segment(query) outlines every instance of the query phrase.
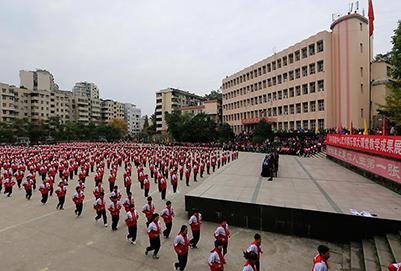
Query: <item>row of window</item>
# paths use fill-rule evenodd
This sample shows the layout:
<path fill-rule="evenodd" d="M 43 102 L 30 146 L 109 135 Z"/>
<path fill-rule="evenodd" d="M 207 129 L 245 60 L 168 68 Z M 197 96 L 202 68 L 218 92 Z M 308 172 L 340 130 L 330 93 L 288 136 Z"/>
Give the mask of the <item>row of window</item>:
<path fill-rule="evenodd" d="M 237 96 L 238 95 L 242 95 L 247 93 L 252 92 L 279 84 L 301 78 L 301 70 L 302 72 L 302 77 L 307 77 L 305 76 L 316 74 L 316 63 L 309 64 L 309 71 L 307 66 L 303 66 L 300 70 L 299 68 L 294 71 L 290 71 L 281 75 L 276 76 L 250 85 L 230 92 L 223 94 L 223 98 L 226 100 Z M 324 72 L 324 65 L 323 60 L 317 62 L 317 72 Z"/>
<path fill-rule="evenodd" d="M 265 117 L 267 116 L 271 117 L 304 113 L 320 111 L 324 111 L 325 107 L 324 100 L 323 99 L 316 101 L 312 101 L 288 105 L 275 107 L 266 109 L 263 109 L 245 112 L 230 114 L 223 116 L 223 121 L 236 121 L 249 118 Z"/>
<path fill-rule="evenodd" d="M 311 82 L 308 84 L 304 84 L 301 86 L 296 86 L 294 89 L 293 87 L 288 89 L 280 90 L 279 91 L 250 98 L 239 101 L 233 102 L 228 104 L 224 104 L 223 107 L 224 110 L 232 110 L 245 107 L 247 106 L 251 106 L 269 102 L 279 100 L 290 98 L 303 95 L 312 94 L 318 92 L 324 91 L 324 80 L 320 80 L 316 82 Z"/>
<path fill-rule="evenodd" d="M 272 128 L 275 130 L 282 130 L 286 131 L 291 130 L 299 130 L 302 128 L 301 127 L 306 130 L 309 129 L 313 131 L 316 127 L 316 123 L 318 125 L 318 129 L 323 129 L 325 128 L 325 124 L 324 119 L 312 119 L 308 120 L 298 120 L 294 121 L 274 122 L 272 124 Z M 254 127 L 247 125 L 233 125 L 231 126 L 234 132 L 236 132 L 249 131 L 254 129 Z"/>
<path fill-rule="evenodd" d="M 291 53 L 287 56 L 285 56 L 265 65 L 254 70 L 229 81 L 223 84 L 223 89 L 229 88 L 238 84 L 257 77 L 262 75 L 267 73 L 265 72 L 270 72 L 288 65 L 294 63 L 294 59 L 298 62 L 301 58 L 304 59 L 308 57 L 308 48 L 309 50 L 309 56 L 315 55 L 316 51 L 315 50 L 315 43 L 311 43 L 308 47 L 305 47 L 300 50 L 295 51 L 295 53 Z M 323 44 L 323 40 L 316 42 L 317 52 L 323 52 L 324 48 Z"/>

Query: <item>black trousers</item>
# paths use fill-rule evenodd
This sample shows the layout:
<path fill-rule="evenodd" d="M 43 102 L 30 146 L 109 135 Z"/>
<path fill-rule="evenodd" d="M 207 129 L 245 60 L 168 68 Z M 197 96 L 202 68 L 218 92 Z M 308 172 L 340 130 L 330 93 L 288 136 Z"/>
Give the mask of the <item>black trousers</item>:
<path fill-rule="evenodd" d="M 182 182 L 183 177 L 183 173 L 180 173 L 180 179 Z"/>
<path fill-rule="evenodd" d="M 91 165 L 91 172 L 94 172 L 94 165 Z"/>
<path fill-rule="evenodd" d="M 188 258 L 188 252 L 182 255 L 178 255 L 178 261 L 179 262 L 175 263 L 176 270 L 178 267 L 180 271 L 184 271 L 185 268 L 187 264 Z"/>
<path fill-rule="evenodd" d="M 160 238 L 159 236 L 153 239 L 150 238 L 149 241 L 150 239 L 150 246 L 146 248 L 146 250 L 147 252 L 152 251 L 154 251 L 153 255 L 157 255 L 160 249 L 161 244 L 160 242 Z"/>
<path fill-rule="evenodd" d="M 97 220 L 101 218 L 102 216 L 103 218 L 104 225 L 105 224 L 107 224 L 107 220 L 106 211 L 105 209 L 101 210 L 98 210 L 96 211 L 97 215 L 95 218 Z"/>
<path fill-rule="evenodd" d="M 130 237 L 132 242 L 136 241 L 137 235 L 137 225 L 135 225 L 131 227 L 128 227 L 128 233 L 127 238 L 129 239 L 130 239 Z"/>
<path fill-rule="evenodd" d="M 3 187 L 2 183 L 0 183 L 0 193 Z"/>
<path fill-rule="evenodd" d="M 154 176 L 154 171 L 151 170 L 150 172 L 151 176 L 152 179 Z"/>
<path fill-rule="evenodd" d="M 161 199 L 164 200 L 165 200 L 166 196 L 166 189 L 162 189 L 161 192 Z"/>
<path fill-rule="evenodd" d="M 167 223 L 165 224 L 166 226 L 166 228 L 163 232 L 163 234 L 166 238 L 170 236 L 170 234 L 172 227 L 172 222 Z"/>
<path fill-rule="evenodd" d="M 140 181 L 139 180 L 141 189 L 144 189 L 144 181 Z"/>
<path fill-rule="evenodd" d="M 26 198 L 29 200 L 31 198 L 32 194 L 32 189 L 26 189 Z"/>
<path fill-rule="evenodd" d="M 75 213 L 79 216 L 82 214 L 83 207 L 83 203 L 78 203 L 77 202 L 76 207 Z"/>
<path fill-rule="evenodd" d="M 186 177 L 186 185 L 189 186 L 189 177 Z"/>
<path fill-rule="evenodd" d="M 207 167 L 207 174 L 210 174 L 210 167 Z"/>
<path fill-rule="evenodd" d="M 201 170 L 200 173 L 200 177 L 203 178 L 203 176 L 204 170 Z"/>
<path fill-rule="evenodd" d="M 130 184 L 126 186 L 126 190 L 127 196 L 128 194 L 131 190 L 131 184 Z"/>
<path fill-rule="evenodd" d="M 148 197 L 149 193 L 149 189 L 145 189 L 144 194 L 145 197 Z"/>
<path fill-rule="evenodd" d="M 119 221 L 119 215 L 112 215 L 112 230 L 117 230 L 117 226 Z"/>
<path fill-rule="evenodd" d="M 21 188 L 22 179 L 17 179 L 18 188 Z"/>
<path fill-rule="evenodd" d="M 256 270 L 259 271 L 260 271 L 260 261 L 258 260 L 255 264 Z"/>
<path fill-rule="evenodd" d="M 174 183 L 173 186 L 173 192 L 176 193 L 177 189 L 177 184 L 179 183 Z"/>
<path fill-rule="evenodd" d="M 198 172 L 194 172 L 194 181 L 197 182 L 197 178 L 196 180 Z"/>
<path fill-rule="evenodd" d="M 224 244 L 223 245 L 223 256 L 225 256 L 227 254 L 228 250 L 228 241 Z"/>
<path fill-rule="evenodd" d="M 48 198 L 48 194 L 42 194 L 42 196 L 41 203 L 44 204 L 46 203 Z"/>
<path fill-rule="evenodd" d="M 190 243 L 192 246 L 196 246 L 199 241 L 200 237 L 200 230 L 192 230 L 192 233 L 193 237 L 190 241 Z"/>
<path fill-rule="evenodd" d="M 63 197 L 58 197 L 59 201 L 59 203 L 57 205 L 57 209 L 62 209 L 65 202 L 65 196 L 61 196 Z"/>
<path fill-rule="evenodd" d="M 114 182 L 109 182 L 109 186 L 110 192 L 112 192 L 114 187 Z"/>
<path fill-rule="evenodd" d="M 8 193 L 7 197 L 10 197 L 12 193 L 12 185 L 11 187 L 5 188 L 4 194 L 7 194 Z"/>
<path fill-rule="evenodd" d="M 53 185 L 50 185 L 50 191 L 49 189 L 50 194 L 49 192 L 50 196 L 52 196 L 54 191 Z"/>
<path fill-rule="evenodd" d="M 73 177 L 74 172 L 72 171 L 70 171 L 70 178 L 72 181 Z"/>

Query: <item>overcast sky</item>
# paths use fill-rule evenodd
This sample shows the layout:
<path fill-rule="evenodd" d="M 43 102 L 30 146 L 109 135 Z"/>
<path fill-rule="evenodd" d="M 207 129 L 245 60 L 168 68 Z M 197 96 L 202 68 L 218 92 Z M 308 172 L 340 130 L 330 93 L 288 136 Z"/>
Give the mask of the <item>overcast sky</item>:
<path fill-rule="evenodd" d="M 278 52 L 322 30 L 329 30 L 333 13 L 346 14 L 351 1 L 299 0 L 274 1 L 270 0 L 205 0 L 199 1 L 185 0 L 0 0 L 1 17 L 0 32 L 0 82 L 19 85 L 18 72 L 22 70 L 46 69 L 53 73 L 55 80 L 63 90 L 71 90 L 76 81 L 95 82 L 100 90 L 100 97 L 137 104 L 144 114 L 152 114 L 155 106 L 155 91 L 168 87 L 176 87 L 203 95 L 219 87 L 223 78 L 271 55 L 274 47 Z M 391 37 L 401 15 L 401 0 L 374 0 L 375 25 L 374 53 L 385 53 L 391 49 Z M 363 0 L 359 6 L 367 11 L 367 0 Z"/>

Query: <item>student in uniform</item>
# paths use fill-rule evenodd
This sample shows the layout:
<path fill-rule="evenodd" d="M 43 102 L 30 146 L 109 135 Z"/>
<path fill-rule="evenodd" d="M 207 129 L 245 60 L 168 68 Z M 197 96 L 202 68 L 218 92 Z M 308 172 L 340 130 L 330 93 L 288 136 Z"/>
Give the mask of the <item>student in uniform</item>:
<path fill-rule="evenodd" d="M 190 227 L 191 225 L 192 234 L 193 238 L 190 240 L 191 248 L 195 249 L 198 248 L 197 245 L 198 241 L 199 243 L 200 235 L 200 230 L 202 222 L 202 218 L 201 214 L 196 210 L 198 209 L 193 209 L 193 215 L 190 217 L 189 222 Z"/>
<path fill-rule="evenodd" d="M 328 247 L 324 245 L 320 245 L 318 248 L 318 253 L 313 260 L 313 266 L 312 271 L 328 271 L 328 264 L 327 262 L 330 257 L 330 252 Z"/>
<path fill-rule="evenodd" d="M 174 267 L 176 271 L 184 271 L 185 268 L 187 264 L 188 258 L 188 251 L 190 244 L 188 237 L 188 228 L 186 225 L 182 225 L 179 233 L 175 239 L 174 242 L 174 248 L 177 254 L 178 260 L 178 262 L 174 263 Z"/>
<path fill-rule="evenodd" d="M 260 271 L 260 256 L 261 252 L 263 255 L 263 252 L 261 248 L 262 238 L 260 234 L 256 233 L 254 236 L 254 241 L 249 247 L 247 250 L 247 252 L 249 252 L 253 251 L 257 256 L 257 261 L 255 262 L 256 270 L 259 271 Z"/>
<path fill-rule="evenodd" d="M 112 217 L 112 229 L 113 231 L 117 230 L 117 226 L 119 221 L 119 217 L 120 209 L 122 208 L 121 204 L 118 200 L 117 196 L 113 196 L 112 201 L 109 206 L 108 209 L 109 210 Z"/>
<path fill-rule="evenodd" d="M 96 222 L 102 217 L 103 217 L 104 227 L 106 227 L 108 226 L 107 222 L 107 218 L 105 208 L 106 208 L 105 205 L 106 203 L 104 197 L 104 192 L 100 192 L 99 197 L 98 196 L 94 203 L 94 208 L 96 211 L 97 215 L 95 218 Z"/>
<path fill-rule="evenodd" d="M 46 204 L 48 197 L 48 193 L 50 189 L 50 185 L 44 180 L 43 180 L 39 187 L 39 191 L 40 191 L 42 196 L 41 203 L 42 205 Z"/>
<path fill-rule="evenodd" d="M 395 264 L 390 264 L 388 267 L 389 271 L 401 271 L 401 263 L 393 263 Z"/>
<path fill-rule="evenodd" d="M 136 244 L 137 230 L 137 222 L 139 218 L 138 212 L 135 210 L 135 206 L 136 205 L 132 204 L 129 206 L 129 210 L 126 214 L 125 217 L 125 221 L 128 228 L 128 231 L 127 240 L 131 239 L 131 243 L 135 245 Z"/>
<path fill-rule="evenodd" d="M 161 244 L 160 241 L 161 228 L 159 220 L 159 214 L 155 213 L 154 213 L 152 217 L 147 230 L 150 242 L 150 246 L 146 248 L 145 255 L 149 255 L 148 254 L 149 251 L 154 251 L 153 256 L 153 258 L 158 259 L 159 259 L 158 253 L 160 249 Z"/>
<path fill-rule="evenodd" d="M 226 264 L 225 258 L 224 257 L 222 253 L 223 244 L 221 240 L 215 240 L 214 244 L 215 248 L 212 250 L 208 260 L 210 271 L 224 271 L 224 264 Z"/>
<path fill-rule="evenodd" d="M 162 210 L 160 214 L 164 221 L 166 226 L 166 228 L 163 232 L 163 234 L 165 238 L 169 238 L 172 227 L 172 218 L 175 216 L 173 208 L 171 205 L 171 201 L 167 201 L 166 204 L 166 208 Z"/>
<path fill-rule="evenodd" d="M 30 200 L 32 195 L 32 188 L 34 183 L 33 183 L 32 179 L 27 177 L 23 182 L 23 186 L 25 190 L 26 194 L 26 199 Z"/>
<path fill-rule="evenodd" d="M 228 226 L 226 220 L 224 219 L 222 219 L 220 224 L 218 228 L 216 230 L 214 234 L 214 237 L 217 239 L 222 241 L 223 245 L 223 255 L 224 257 L 227 253 L 228 247 L 228 240 L 230 237 L 230 231 L 228 230 Z"/>
<path fill-rule="evenodd" d="M 77 216 L 77 217 L 81 217 L 82 212 L 83 208 L 83 204 L 84 198 L 85 198 L 84 193 L 79 186 L 77 188 L 76 186 L 76 191 L 73 195 L 73 197 L 72 199 L 76 206 L 76 207 L 75 211 L 74 211 Z"/>
<path fill-rule="evenodd" d="M 256 253 L 252 251 L 250 252 L 244 252 L 244 257 L 247 261 L 243 267 L 242 271 L 257 271 L 256 264 L 257 260 L 258 262 L 258 257 Z"/>
<path fill-rule="evenodd" d="M 152 201 L 152 197 L 150 195 L 147 199 L 147 203 L 143 206 L 142 211 L 145 215 L 147 219 L 147 223 L 146 224 L 148 228 L 150 222 L 151 222 L 153 216 L 154 210 L 155 212 L 155 207 Z"/>
<path fill-rule="evenodd" d="M 56 207 L 56 209 L 63 210 L 64 210 L 63 206 L 65 202 L 65 197 L 67 190 L 67 189 L 62 181 L 60 181 L 58 186 L 55 191 L 56 194 L 58 198 L 59 202 Z"/>

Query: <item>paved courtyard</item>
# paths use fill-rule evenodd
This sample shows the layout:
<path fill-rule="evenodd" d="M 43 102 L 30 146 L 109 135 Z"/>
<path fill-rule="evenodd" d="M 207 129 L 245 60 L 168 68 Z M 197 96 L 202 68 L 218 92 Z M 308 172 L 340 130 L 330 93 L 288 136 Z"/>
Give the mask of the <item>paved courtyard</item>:
<path fill-rule="evenodd" d="M 233 178 L 243 186 L 244 193 L 237 193 L 237 185 L 230 185 L 230 193 L 238 200 L 253 200 L 268 203 L 274 199 L 270 196 L 262 196 L 270 188 L 274 188 L 270 194 L 286 192 L 288 197 L 288 187 L 300 192 L 306 199 L 310 193 L 309 189 L 316 191 L 308 177 L 299 167 L 298 159 L 308 171 L 312 171 L 324 189 L 332 188 L 334 180 L 350 176 L 357 178 L 353 173 L 342 168 L 331 162 L 320 159 L 303 159 L 282 156 L 279 177 L 273 182 L 261 181 L 259 191 L 255 194 L 262 155 L 245 153 L 240 155 L 240 159 L 231 163 L 188 187 L 179 181 L 179 193 L 174 195 L 169 191 L 167 198 L 172 201 L 176 214 L 173 224 L 172 239 L 162 239 L 160 259 L 156 260 L 143 254 L 148 243 L 144 215 L 140 214 L 137 245 L 133 245 L 125 241 L 127 230 L 121 213 L 118 231 L 113 232 L 110 227 L 104 228 L 102 223 L 94 220 L 95 212 L 92 207 L 93 173 L 87 180 L 86 200 L 82 218 L 77 218 L 74 214 L 74 205 L 70 199 L 77 180 L 71 182 L 66 200 L 65 211 L 56 210 L 57 199 L 54 194 L 45 206 L 41 206 L 39 192 L 35 191 L 31 201 L 24 200 L 24 190 L 14 189 L 13 195 L 9 198 L 0 194 L 0 257 L 1 261 L 0 270 L 32 270 L 36 271 L 57 270 L 172 270 L 176 257 L 172 243 L 182 224 L 187 223 L 187 215 L 184 209 L 184 195 L 192 190 L 197 191 L 203 183 L 214 183 L 217 177 Z M 318 245 L 326 242 L 262 232 L 263 240 L 262 270 L 309 270 Z M 244 260 L 241 253 L 252 242 L 255 231 L 231 226 L 232 237 L 229 244 L 226 270 L 241 270 Z M 207 261 L 210 251 L 213 247 L 213 233 L 218 224 L 204 222 L 201 232 L 200 249 L 189 251 L 189 262 L 186 270 L 208 270 Z M 342 246 L 329 244 L 332 251 L 331 270 L 338 270 L 342 260 Z M 146 202 L 133 171 L 133 192 L 137 209 L 141 209 Z M 151 191 L 158 213 L 163 208 L 164 204 L 152 182 Z M 316 195 L 308 204 L 320 208 L 329 208 L 330 204 L 319 205 L 315 198 L 323 201 L 324 197 Z M 335 186 L 338 192 L 351 193 L 343 180 L 344 187 Z M 117 183 L 123 192 L 122 172 L 120 168 Z M 294 204 L 281 197 L 276 198 L 288 205 Z M 367 181 L 360 178 L 359 182 L 363 187 L 367 186 Z M 105 180 L 109 177 L 106 169 Z M 382 193 L 388 195 L 384 187 Z M 316 160 L 319 160 L 320 166 L 316 165 Z M 337 199 L 333 193 L 332 198 Z"/>
<path fill-rule="evenodd" d="M 233 163 L 222 169 L 189 193 L 189 195 L 228 200 L 294 208 L 353 215 L 349 209 L 356 209 L 360 212 L 367 211 L 378 215 L 377 217 L 401 220 L 401 196 L 381 186 L 366 178 L 343 167 L 327 159 L 311 158 L 302 158 L 295 156 L 280 156 L 278 178 L 274 178 L 274 181 L 270 182 L 260 176 L 261 166 L 264 156 L 263 154 L 247 153 L 240 156 L 238 163 Z"/>

